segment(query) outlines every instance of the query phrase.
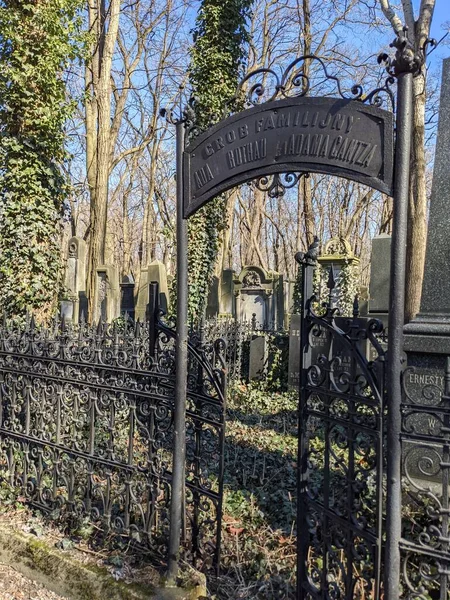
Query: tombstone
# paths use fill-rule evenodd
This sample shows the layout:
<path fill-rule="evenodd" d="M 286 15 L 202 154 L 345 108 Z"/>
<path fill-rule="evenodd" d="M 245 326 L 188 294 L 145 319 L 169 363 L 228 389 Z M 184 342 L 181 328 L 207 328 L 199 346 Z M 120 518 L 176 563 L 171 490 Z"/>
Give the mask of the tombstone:
<path fill-rule="evenodd" d="M 135 318 L 143 321 L 146 319 L 147 307 L 149 300 L 149 287 L 150 283 L 154 282 L 158 283 L 159 291 L 159 305 L 166 313 L 169 308 L 169 291 L 165 266 L 161 261 L 155 260 L 147 267 L 141 271 L 141 275 L 138 292 L 135 313 Z"/>
<path fill-rule="evenodd" d="M 233 316 L 235 313 L 234 279 L 235 275 L 233 269 L 223 269 L 219 289 L 219 316 Z"/>
<path fill-rule="evenodd" d="M 209 289 L 206 310 L 206 319 L 217 317 L 219 313 L 219 278 L 216 276 L 214 276 L 211 282 Z"/>
<path fill-rule="evenodd" d="M 288 376 L 288 386 L 292 389 L 298 389 L 300 384 L 300 338 L 301 316 L 297 314 L 292 314 L 290 318 L 289 335 L 289 356 L 288 367 L 289 371 Z"/>
<path fill-rule="evenodd" d="M 266 336 L 260 336 L 256 335 L 252 337 L 250 344 L 249 367 L 249 380 L 260 380 L 265 376 L 267 367 L 268 351 Z"/>
<path fill-rule="evenodd" d="M 80 292 L 84 292 L 86 288 L 86 256 L 87 250 L 85 241 L 81 238 L 77 237 L 72 237 L 68 243 L 68 251 L 67 264 L 65 276 L 65 287 L 73 296 L 72 305 L 72 309 L 66 305 L 64 315 L 66 320 L 71 320 L 77 323 L 79 318 L 79 296 Z M 69 313 L 72 313 L 72 318 L 69 319 Z"/>
<path fill-rule="evenodd" d="M 283 325 L 286 329 L 290 327 L 290 322 L 292 317 L 295 313 L 295 300 L 294 296 L 296 283 L 297 282 L 285 279 L 284 282 L 284 316 Z"/>
<path fill-rule="evenodd" d="M 214 275 L 208 294 L 208 301 L 206 311 L 206 318 L 223 317 L 227 318 L 235 317 L 235 305 L 234 284 L 235 272 L 231 269 L 223 269 L 221 273 L 220 278 Z"/>
<path fill-rule="evenodd" d="M 97 304 L 94 311 L 94 322 L 100 319 L 105 322 L 110 323 L 120 315 L 120 293 L 118 268 L 110 265 L 104 265 L 97 268 Z"/>
<path fill-rule="evenodd" d="M 389 303 L 390 283 L 390 266 L 391 236 L 386 234 L 381 234 L 377 236 L 372 239 L 371 264 L 369 288 L 369 316 L 380 319 L 387 328 L 388 324 Z"/>
<path fill-rule="evenodd" d="M 284 299 L 282 291 L 282 280 L 278 274 L 270 273 L 266 273 L 265 270 L 257 266 L 248 266 L 243 269 L 237 278 L 233 278 L 236 300 L 236 318 L 241 321 L 250 322 L 255 319 L 258 328 L 277 328 L 278 324 L 279 315 L 284 313 Z"/>
<path fill-rule="evenodd" d="M 79 321 L 82 321 L 87 322 L 88 316 L 88 298 L 85 291 L 80 291 L 78 295 L 78 317 Z"/>
<path fill-rule="evenodd" d="M 120 284 L 121 294 L 121 299 L 120 312 L 121 316 L 126 314 L 132 319 L 134 319 L 135 311 L 134 296 L 134 292 L 135 284 L 134 279 L 132 275 L 125 275 L 122 280 L 122 283 Z"/>
<path fill-rule="evenodd" d="M 443 67 L 438 129 L 431 196 L 425 267 L 420 312 L 404 329 L 404 346 L 407 356 L 407 367 L 404 378 L 403 427 L 409 434 L 403 444 L 405 471 L 419 480 L 434 481 L 440 494 L 444 493 L 444 468 L 442 464 L 442 447 L 445 437 L 445 411 L 450 409 L 450 401 L 441 399 L 447 366 L 447 358 L 450 354 L 450 214 L 448 208 L 450 193 L 450 171 L 449 167 L 450 145 L 450 59 L 444 59 Z"/>

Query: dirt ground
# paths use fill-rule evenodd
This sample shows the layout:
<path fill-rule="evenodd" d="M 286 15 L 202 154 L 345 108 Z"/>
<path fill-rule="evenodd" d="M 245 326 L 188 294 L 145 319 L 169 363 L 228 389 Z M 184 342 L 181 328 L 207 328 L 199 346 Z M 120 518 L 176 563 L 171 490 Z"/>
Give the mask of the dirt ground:
<path fill-rule="evenodd" d="M 46 589 L 40 584 L 24 577 L 17 571 L 11 567 L 0 564 L 0 600 L 67 600 L 66 598 L 58 595 Z"/>

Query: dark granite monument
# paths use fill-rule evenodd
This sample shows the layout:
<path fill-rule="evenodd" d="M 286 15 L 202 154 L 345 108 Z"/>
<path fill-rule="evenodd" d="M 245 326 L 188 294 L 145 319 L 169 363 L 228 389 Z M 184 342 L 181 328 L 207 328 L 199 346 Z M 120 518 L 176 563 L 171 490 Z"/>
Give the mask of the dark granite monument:
<path fill-rule="evenodd" d="M 402 422 L 404 471 L 408 485 L 423 487 L 423 480 L 434 480 L 433 490 L 439 496 L 443 493 L 449 495 L 444 490 L 450 474 L 450 463 L 442 459 L 448 440 L 450 430 L 447 425 L 450 402 L 443 393 L 445 377 L 450 353 L 450 214 L 449 210 L 450 186 L 450 58 L 443 61 L 443 69 L 438 130 L 431 197 L 426 259 L 420 313 L 404 328 L 405 338 L 404 348 L 407 354 L 407 367 L 404 377 L 404 390 Z"/>

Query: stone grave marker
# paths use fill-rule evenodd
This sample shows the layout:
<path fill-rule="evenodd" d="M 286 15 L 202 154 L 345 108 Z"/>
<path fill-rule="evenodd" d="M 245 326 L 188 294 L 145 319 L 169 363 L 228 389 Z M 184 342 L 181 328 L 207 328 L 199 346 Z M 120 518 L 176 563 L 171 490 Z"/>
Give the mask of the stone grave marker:
<path fill-rule="evenodd" d="M 301 316 L 297 314 L 292 314 L 290 318 L 289 335 L 289 356 L 288 367 L 289 371 L 288 376 L 288 386 L 292 389 L 297 389 L 300 384 L 300 336 Z"/>
<path fill-rule="evenodd" d="M 125 275 L 122 280 L 120 285 L 121 293 L 121 301 L 120 312 L 122 316 L 126 314 L 132 319 L 134 319 L 135 311 L 134 296 L 134 292 L 135 284 L 134 279 L 132 275 Z"/>
<path fill-rule="evenodd" d="M 380 319 L 386 328 L 388 325 L 389 303 L 390 283 L 390 267 L 391 235 L 382 234 L 373 238 L 372 242 L 371 259 L 371 266 L 369 288 L 369 298 L 368 313 L 371 317 Z"/>
<path fill-rule="evenodd" d="M 141 271 L 141 275 L 135 311 L 135 318 L 145 322 L 147 311 L 147 306 L 149 302 L 149 287 L 150 283 L 154 282 L 158 283 L 160 306 L 166 313 L 169 307 L 169 290 L 165 265 L 161 261 L 155 260 L 147 267 Z"/>
<path fill-rule="evenodd" d="M 77 237 L 72 237 L 68 243 L 68 249 L 67 264 L 65 276 L 65 287 L 70 291 L 73 296 L 72 300 L 67 301 L 66 306 L 61 308 L 61 316 L 64 316 L 66 320 L 71 320 L 75 323 L 79 321 L 80 307 L 79 294 L 85 292 L 86 286 L 86 256 L 87 250 L 85 241 L 81 238 Z"/>
<path fill-rule="evenodd" d="M 405 436 L 403 443 L 403 456 L 405 463 L 405 474 L 426 481 L 435 481 L 439 493 L 443 493 L 442 445 L 445 436 L 442 427 L 445 410 L 441 402 L 447 357 L 450 353 L 450 216 L 448 205 L 450 194 L 450 171 L 449 167 L 450 145 L 450 59 L 444 59 L 443 65 L 438 128 L 431 195 L 426 256 L 420 312 L 404 329 L 404 346 L 407 356 L 407 367 L 404 380 L 403 415 L 403 429 Z"/>
<path fill-rule="evenodd" d="M 241 272 L 233 281 L 235 290 L 236 302 L 236 318 L 241 321 L 251 322 L 254 314 L 259 328 L 268 328 L 275 329 L 280 325 L 279 321 L 280 317 L 284 312 L 284 301 L 282 277 L 275 273 L 268 273 L 258 266 L 247 266 Z"/>
<path fill-rule="evenodd" d="M 249 369 L 249 380 L 258 380 L 263 378 L 266 372 L 268 355 L 267 339 L 263 336 L 256 335 L 252 337 L 250 344 Z"/>
<path fill-rule="evenodd" d="M 110 265 L 104 265 L 97 268 L 97 305 L 95 309 L 94 321 L 98 321 L 100 319 L 105 322 L 110 323 L 120 315 L 120 293 L 118 268 Z"/>

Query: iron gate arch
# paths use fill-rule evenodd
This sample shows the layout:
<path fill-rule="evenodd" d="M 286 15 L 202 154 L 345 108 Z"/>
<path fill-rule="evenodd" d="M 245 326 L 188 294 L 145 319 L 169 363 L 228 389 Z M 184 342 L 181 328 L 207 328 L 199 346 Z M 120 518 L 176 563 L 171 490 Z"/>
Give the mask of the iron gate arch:
<path fill-rule="evenodd" d="M 406 257 L 406 234 L 412 116 L 412 80 L 420 71 L 424 62 L 425 48 L 417 53 L 411 45 L 405 28 L 391 44 L 396 50 L 394 59 L 383 53 L 377 62 L 385 62 L 388 76 L 384 85 L 365 95 L 360 85 L 354 86 L 348 94 L 344 92 L 339 79 L 328 73 L 325 63 L 314 55 L 299 57 L 290 64 L 281 77 L 273 69 L 261 68 L 247 75 L 238 87 L 237 95 L 246 88 L 250 108 L 229 116 L 230 111 L 225 105 L 223 119 L 203 133 L 195 125 L 195 99 L 180 107 L 179 114 L 164 110 L 161 114 L 176 126 L 177 166 L 177 298 L 175 444 L 169 551 L 169 578 L 174 579 L 177 573 L 182 525 L 182 507 L 186 452 L 187 341 L 188 337 L 187 316 L 187 218 L 220 193 L 242 183 L 255 180 L 258 188 L 275 197 L 296 184 L 302 173 L 318 172 L 355 180 L 393 196 L 393 230 L 391 252 L 389 347 L 390 358 L 386 370 L 386 382 L 389 393 L 389 412 L 386 442 L 388 447 L 385 566 L 384 600 L 398 600 L 400 564 L 399 542 L 401 535 L 401 453 L 400 440 L 401 418 L 401 362 L 404 310 L 404 276 Z M 306 62 L 320 65 L 325 83 L 335 86 L 336 97 L 309 97 L 310 81 L 302 67 Z M 393 102 L 391 86 L 397 79 L 396 136 L 394 153 L 393 114 L 380 108 L 383 93 Z M 298 578 L 299 594 L 307 593 L 306 598 L 338 598 L 323 589 L 314 596 L 312 589 L 304 593 L 301 579 L 304 574 L 299 564 Z M 275 79 L 274 92 L 267 98 L 264 80 L 270 77 Z M 260 76 L 264 82 L 251 83 L 253 76 Z M 376 544 L 381 545 L 379 527 Z M 346 576 L 352 578 L 351 570 Z"/>

